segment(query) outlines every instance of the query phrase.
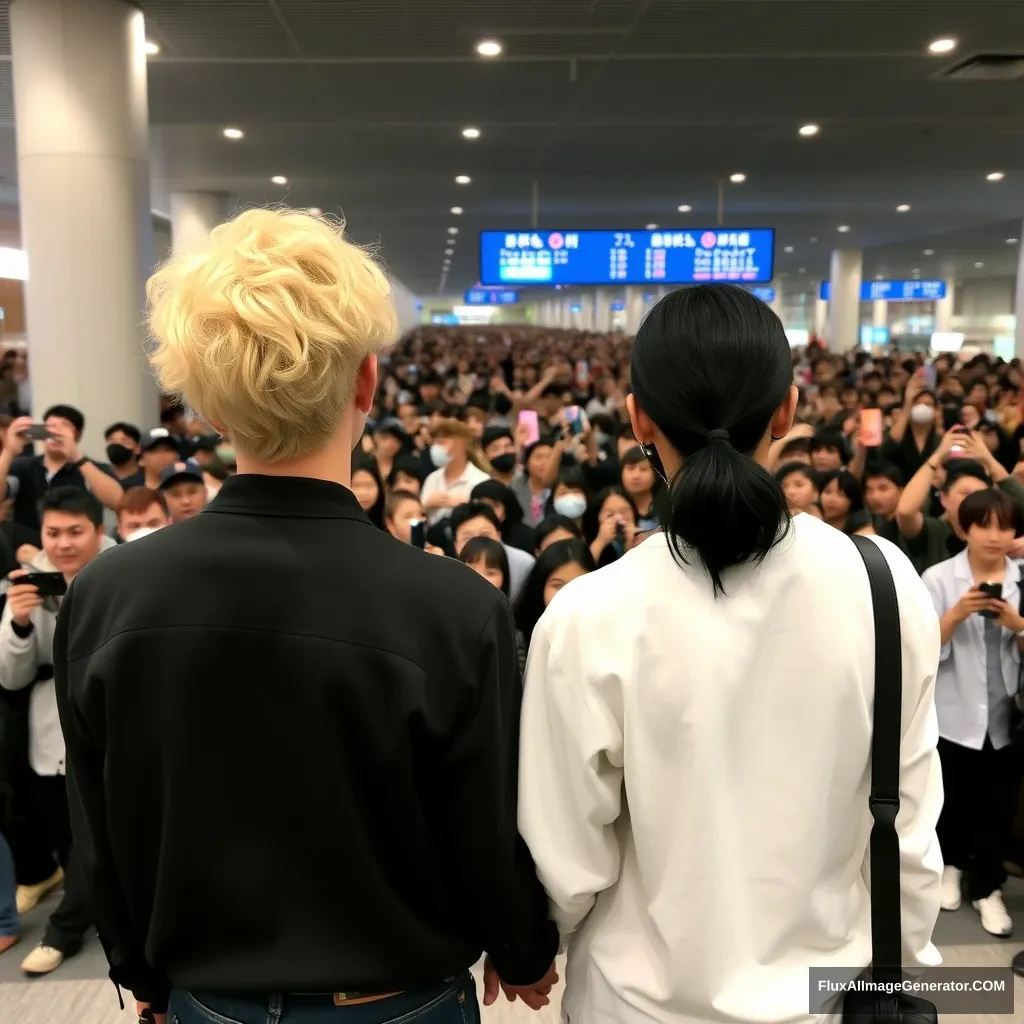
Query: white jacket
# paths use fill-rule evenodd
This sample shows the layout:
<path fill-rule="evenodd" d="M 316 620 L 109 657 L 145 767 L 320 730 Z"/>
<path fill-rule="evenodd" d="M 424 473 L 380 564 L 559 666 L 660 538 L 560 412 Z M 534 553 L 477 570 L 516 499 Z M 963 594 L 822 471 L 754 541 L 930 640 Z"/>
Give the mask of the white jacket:
<path fill-rule="evenodd" d="M 526 676 L 520 755 L 520 823 L 562 934 L 570 937 L 564 1013 L 577 1024 L 822 1021 L 808 1013 L 808 970 L 811 966 L 861 968 L 871 959 L 867 870 L 874 643 L 870 595 L 863 561 L 846 535 L 809 516 L 799 514 L 787 539 L 758 567 L 741 567 L 726 574 L 727 596 L 715 600 L 701 568 L 677 566 L 663 534 L 654 535 L 615 564 L 572 582 L 557 595 L 534 633 Z M 933 690 L 939 653 L 939 624 L 926 588 L 897 547 L 875 538 L 893 571 L 901 611 L 903 680 L 900 831 L 904 962 L 908 966 L 941 962 L 930 936 L 938 913 L 942 863 L 935 832 L 942 796 Z"/>

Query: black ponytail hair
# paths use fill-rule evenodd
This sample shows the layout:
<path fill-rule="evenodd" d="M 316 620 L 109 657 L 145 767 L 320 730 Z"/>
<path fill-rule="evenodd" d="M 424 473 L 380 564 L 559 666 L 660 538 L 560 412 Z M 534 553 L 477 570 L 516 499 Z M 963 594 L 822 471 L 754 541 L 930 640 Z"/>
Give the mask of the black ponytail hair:
<path fill-rule="evenodd" d="M 663 527 L 677 562 L 687 565 L 687 557 L 694 553 L 709 575 L 715 597 L 724 592 L 723 573 L 732 566 L 760 562 L 787 533 L 791 522 L 782 488 L 769 472 L 751 457 L 762 441 L 773 416 L 785 400 L 793 381 L 792 356 L 783 326 L 776 313 L 746 290 L 733 285 L 700 285 L 669 293 L 652 308 L 636 335 L 631 364 L 631 380 L 637 406 L 650 417 L 683 460 L 671 481 L 664 499 Z"/>

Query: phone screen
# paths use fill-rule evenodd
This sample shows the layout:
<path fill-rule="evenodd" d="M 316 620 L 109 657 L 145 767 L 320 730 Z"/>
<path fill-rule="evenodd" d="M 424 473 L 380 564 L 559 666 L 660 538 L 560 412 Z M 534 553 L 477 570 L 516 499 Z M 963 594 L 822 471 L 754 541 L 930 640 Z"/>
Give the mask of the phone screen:
<path fill-rule="evenodd" d="M 978 585 L 978 589 L 993 599 L 1002 599 L 1002 585 L 997 582 L 993 583 L 982 583 Z M 982 610 L 977 613 L 985 618 L 996 618 L 998 614 L 994 611 L 986 610 Z"/>
<path fill-rule="evenodd" d="M 883 442 L 883 418 L 881 409 L 863 409 L 860 414 L 859 440 L 861 447 L 879 447 Z"/>
<path fill-rule="evenodd" d="M 923 377 L 929 390 L 934 391 L 937 385 L 937 372 L 934 365 L 927 365 L 923 367 Z"/>
<path fill-rule="evenodd" d="M 538 413 L 534 410 L 524 410 L 519 413 L 518 420 L 519 424 L 525 426 L 524 446 L 528 446 L 535 443 L 540 440 L 539 418 Z"/>
<path fill-rule="evenodd" d="M 569 425 L 570 432 L 574 437 L 579 435 L 583 432 L 582 409 L 578 406 L 571 406 L 566 409 L 567 421 Z"/>

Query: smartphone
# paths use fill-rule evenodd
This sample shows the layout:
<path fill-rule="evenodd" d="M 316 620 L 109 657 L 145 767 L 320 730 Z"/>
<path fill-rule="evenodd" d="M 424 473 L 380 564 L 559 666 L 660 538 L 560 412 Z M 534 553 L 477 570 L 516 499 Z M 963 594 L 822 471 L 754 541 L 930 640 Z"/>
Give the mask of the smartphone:
<path fill-rule="evenodd" d="M 518 416 L 518 423 L 525 427 L 524 446 L 528 446 L 535 443 L 540 440 L 540 433 L 538 413 L 534 410 L 522 410 Z"/>
<path fill-rule="evenodd" d="M 960 424 L 961 407 L 958 405 L 944 405 L 942 409 L 943 423 L 944 430 L 948 431 Z"/>
<path fill-rule="evenodd" d="M 978 585 L 978 589 L 993 599 L 1002 599 L 1002 584 L 997 583 L 982 583 Z M 982 610 L 977 613 L 985 618 L 994 618 L 998 617 L 996 611 Z"/>
<path fill-rule="evenodd" d="M 569 406 L 566 410 L 566 416 L 571 436 L 578 436 L 583 433 L 584 427 L 582 415 L 582 409 L 578 406 Z"/>
<path fill-rule="evenodd" d="M 589 383 L 589 366 L 587 361 L 581 359 L 576 364 L 575 370 L 577 386 L 584 389 Z"/>
<path fill-rule="evenodd" d="M 620 521 L 616 523 L 615 533 L 617 539 L 624 541 L 626 533 L 625 528 L 625 524 Z"/>
<path fill-rule="evenodd" d="M 858 437 L 861 447 L 879 447 L 883 442 L 883 435 L 884 431 L 882 410 L 875 408 L 866 408 L 861 411 Z"/>
<path fill-rule="evenodd" d="M 67 591 L 67 583 L 63 574 L 59 572 L 33 572 L 11 582 L 15 585 L 26 583 L 36 587 L 41 597 L 53 597 L 64 596 Z"/>
<path fill-rule="evenodd" d="M 413 547 L 424 550 L 426 541 L 426 523 L 422 520 L 410 522 L 411 532 L 411 543 Z"/>
<path fill-rule="evenodd" d="M 929 364 L 922 367 L 922 375 L 929 390 L 934 391 L 937 385 L 937 372 L 934 365 Z"/>
<path fill-rule="evenodd" d="M 24 432 L 24 436 L 27 441 L 44 441 L 49 439 L 54 436 L 46 427 L 44 424 L 33 424 Z"/>

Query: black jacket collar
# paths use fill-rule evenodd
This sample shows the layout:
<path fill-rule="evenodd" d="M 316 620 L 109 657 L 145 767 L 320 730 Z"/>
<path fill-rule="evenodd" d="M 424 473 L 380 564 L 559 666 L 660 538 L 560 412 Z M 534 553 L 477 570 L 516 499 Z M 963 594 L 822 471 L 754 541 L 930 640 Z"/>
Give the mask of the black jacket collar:
<path fill-rule="evenodd" d="M 282 477 L 253 474 L 239 474 L 226 480 L 217 495 L 206 509 L 205 513 L 220 513 L 280 516 L 294 518 L 332 518 L 357 520 L 373 526 L 350 490 L 337 483 L 305 477 Z"/>

